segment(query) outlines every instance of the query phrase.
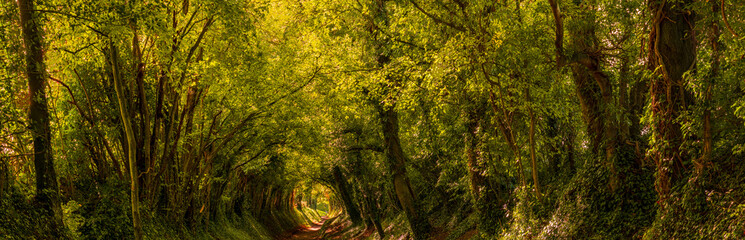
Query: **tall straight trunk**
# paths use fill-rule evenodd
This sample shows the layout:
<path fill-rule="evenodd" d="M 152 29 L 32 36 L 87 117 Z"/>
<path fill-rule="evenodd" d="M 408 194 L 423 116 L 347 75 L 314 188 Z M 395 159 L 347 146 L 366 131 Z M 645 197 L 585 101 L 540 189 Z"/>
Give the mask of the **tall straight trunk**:
<path fill-rule="evenodd" d="M 49 114 L 45 91 L 46 81 L 43 45 L 42 26 L 33 0 L 17 0 L 20 14 L 20 22 L 25 47 L 26 73 L 28 81 L 30 105 L 28 114 L 31 134 L 33 139 L 34 161 L 36 184 L 36 200 L 48 216 L 52 217 L 54 225 L 62 227 L 62 213 L 56 172 L 54 168 L 51 140 L 51 134 Z"/>
<path fill-rule="evenodd" d="M 152 170 L 157 172 L 149 174 L 147 180 L 153 192 L 151 193 L 150 204 L 155 205 L 157 209 L 165 209 L 167 204 L 166 198 L 168 197 L 156 194 L 158 192 L 163 193 L 165 188 L 162 184 L 164 178 L 162 174 L 165 169 L 162 165 L 165 164 L 161 161 L 161 166 L 156 169 L 156 159 L 158 159 L 158 144 L 159 138 L 166 134 L 161 134 L 160 127 L 161 121 L 164 117 L 163 106 L 165 74 L 163 70 L 159 70 L 158 82 L 157 84 L 155 108 L 154 114 L 152 114 L 153 118 L 152 129 L 149 141 L 150 150 L 148 151 L 150 154 L 149 158 L 150 160 L 148 167 Z"/>
<path fill-rule="evenodd" d="M 165 191 L 168 195 L 167 206 L 161 206 L 165 209 L 170 209 L 170 217 L 175 220 L 177 217 L 177 204 L 180 202 L 177 200 L 178 188 L 178 169 L 177 164 L 174 158 L 174 152 L 171 147 L 178 143 L 178 134 L 174 134 L 174 132 L 178 132 L 176 128 L 178 124 L 177 120 L 179 105 L 177 100 L 179 94 L 171 92 L 168 105 L 172 106 L 165 111 L 167 115 L 164 119 L 164 134 L 161 155 L 160 171 L 162 173 L 162 178 L 165 184 L 163 185 L 168 189 Z"/>
<path fill-rule="evenodd" d="M 164 117 L 163 109 L 164 101 L 164 85 L 167 78 L 165 73 L 162 69 L 159 74 L 156 95 L 156 100 L 155 111 L 153 115 L 154 120 L 153 121 L 150 142 L 150 167 L 153 168 L 155 167 L 155 160 L 157 156 L 158 148 L 158 138 L 161 134 L 160 127 L 161 121 Z"/>
<path fill-rule="evenodd" d="M 537 168 L 535 148 L 535 121 L 536 123 L 535 115 L 532 108 L 530 105 L 531 101 L 529 88 L 526 88 L 525 92 L 527 101 L 529 105 L 528 110 L 529 111 L 530 123 L 529 135 L 531 163 L 531 169 L 536 195 L 539 202 L 543 200 L 542 199 L 540 188 L 540 185 L 537 172 L 538 172 Z"/>
<path fill-rule="evenodd" d="M 126 100 L 124 94 L 124 83 L 119 72 L 118 53 L 114 41 L 110 39 L 109 41 L 109 45 L 111 52 L 111 63 L 115 89 L 118 101 L 121 119 L 124 129 L 126 137 L 128 163 L 130 171 L 131 191 L 131 204 L 134 233 L 135 240 L 142 240 L 142 229 L 139 208 L 139 190 L 138 171 L 136 165 L 136 142 L 132 126 L 131 117 L 128 113 L 126 107 Z"/>
<path fill-rule="evenodd" d="M 197 161 L 199 156 L 194 154 L 197 148 L 195 141 L 196 137 L 192 136 L 193 122 L 195 111 L 201 92 L 197 92 L 196 87 L 190 87 L 187 93 L 187 101 L 180 119 L 179 130 L 184 129 L 183 136 L 185 136 L 185 142 L 182 146 L 186 152 L 179 157 L 182 159 L 181 170 L 183 177 L 181 181 L 181 187 L 179 191 L 181 202 L 186 202 L 190 203 L 188 209 L 192 209 L 198 206 L 193 206 L 195 194 L 198 189 L 198 183 L 201 175 L 197 173 L 201 164 Z M 186 221 L 193 221 L 195 211 L 188 211 L 184 218 Z M 178 147 L 177 142 L 174 142 L 173 151 L 175 152 Z M 205 161 L 210 161 L 209 156 L 202 156 L 208 159 L 202 159 Z M 177 138 L 182 136 L 180 130 Z"/>
<path fill-rule="evenodd" d="M 652 145 L 648 154 L 654 161 L 657 167 L 655 188 L 662 203 L 667 199 L 673 186 L 680 182 L 682 178 L 682 166 L 689 158 L 681 147 L 684 139 L 681 129 L 681 124 L 677 119 L 688 104 L 686 97 L 685 81 L 683 75 L 694 67 L 696 55 L 695 26 L 695 13 L 688 9 L 693 0 L 673 1 L 665 1 L 649 0 L 650 12 L 654 14 L 651 24 L 652 26 L 650 34 L 648 68 L 656 73 L 651 81 L 650 92 L 650 101 Z"/>

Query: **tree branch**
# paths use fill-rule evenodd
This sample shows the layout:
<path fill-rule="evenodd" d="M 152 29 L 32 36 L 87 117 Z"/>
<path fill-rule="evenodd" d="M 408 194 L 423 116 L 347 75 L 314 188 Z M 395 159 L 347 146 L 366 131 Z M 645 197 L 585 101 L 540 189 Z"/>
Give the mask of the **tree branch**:
<path fill-rule="evenodd" d="M 231 171 L 235 170 L 256 159 L 264 152 L 272 146 L 282 144 L 283 144 L 287 141 L 282 140 L 284 141 L 273 142 L 267 145 L 261 150 L 255 154 L 250 158 L 244 162 L 240 164 L 237 165 L 231 169 Z"/>
<path fill-rule="evenodd" d="M 559 7 L 555 0 L 548 0 L 551 8 L 554 19 L 555 25 L 555 42 L 554 42 L 556 54 L 556 61 L 559 68 L 563 67 L 566 63 L 566 58 L 564 54 L 563 43 L 564 32 L 563 21 Z"/>
<path fill-rule="evenodd" d="M 429 13 L 419 6 L 414 0 L 410 0 L 410 1 L 414 6 L 416 8 L 425 15 L 430 18 L 434 21 L 438 23 L 443 24 L 456 30 L 463 32 L 467 31 L 464 27 L 453 24 L 455 23 L 448 22 L 434 15 Z"/>
<path fill-rule="evenodd" d="M 349 152 L 360 151 L 368 150 L 376 152 L 383 153 L 384 151 L 384 149 L 382 147 L 373 145 L 368 145 L 370 146 L 355 146 L 347 148 L 344 149 L 345 152 Z"/>
<path fill-rule="evenodd" d="M 721 0 L 721 2 L 720 11 L 723 18 L 723 20 L 728 30 L 737 38 L 741 38 L 732 28 L 729 23 L 727 17 L 725 13 L 725 9 L 724 0 Z"/>

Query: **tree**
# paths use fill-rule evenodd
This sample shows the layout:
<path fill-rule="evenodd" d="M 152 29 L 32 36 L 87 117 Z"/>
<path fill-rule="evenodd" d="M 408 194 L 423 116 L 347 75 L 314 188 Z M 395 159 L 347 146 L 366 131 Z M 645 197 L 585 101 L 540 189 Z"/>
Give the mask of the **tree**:
<path fill-rule="evenodd" d="M 371 14 L 370 28 L 368 28 L 368 33 L 375 52 L 374 61 L 374 66 L 383 72 L 383 78 L 379 84 L 388 85 L 383 90 L 382 97 L 372 96 L 370 101 L 375 107 L 382 133 L 385 156 L 392 176 L 392 182 L 395 194 L 407 217 L 414 239 L 427 239 L 431 227 L 424 212 L 421 207 L 418 197 L 411 184 L 407 171 L 407 157 L 404 153 L 399 135 L 399 114 L 396 109 L 397 93 L 395 87 L 400 85 L 405 80 L 393 73 L 384 71 L 392 60 L 387 48 L 391 41 L 377 29 L 384 29 L 389 27 L 390 21 L 386 0 L 374 2 L 370 4 Z"/>
<path fill-rule="evenodd" d="M 647 62 L 649 69 L 655 74 L 651 81 L 649 110 L 651 114 L 651 120 L 650 124 L 652 133 L 651 147 L 647 153 L 654 161 L 657 169 L 655 187 L 664 208 L 673 187 L 683 179 L 683 164 L 691 159 L 682 147 L 684 137 L 681 129 L 682 125 L 678 118 L 691 102 L 690 96 L 686 89 L 684 74 L 695 67 L 696 53 L 695 29 L 696 24 L 695 13 L 688 8 L 692 0 L 682 1 L 648 1 L 650 12 L 653 13 L 649 39 L 649 56 Z"/>
<path fill-rule="evenodd" d="M 44 57 L 44 46 L 41 20 L 35 6 L 34 0 L 17 0 L 20 16 L 20 20 L 26 53 L 26 74 L 28 81 L 30 103 L 29 108 L 29 126 L 33 139 L 34 162 L 36 178 L 36 200 L 44 210 L 58 230 L 62 228 L 62 213 L 56 172 L 54 166 L 54 160 L 52 152 L 50 121 L 49 112 L 45 90 L 47 86 L 47 78 Z"/>
<path fill-rule="evenodd" d="M 139 183 L 138 179 L 139 173 L 137 166 L 136 153 L 136 146 L 134 134 L 131 124 L 131 118 L 127 110 L 125 103 L 126 102 L 123 90 L 125 84 L 121 78 L 118 59 L 119 58 L 117 48 L 113 40 L 110 40 L 109 47 L 111 51 L 110 56 L 110 65 L 112 69 L 114 85 L 117 97 L 122 124 L 125 133 L 127 148 L 128 150 L 125 156 L 128 160 L 130 175 L 130 180 L 131 184 L 130 193 L 132 219 L 134 231 L 134 236 L 136 240 L 142 240 L 142 226 L 140 217 L 139 200 Z"/>

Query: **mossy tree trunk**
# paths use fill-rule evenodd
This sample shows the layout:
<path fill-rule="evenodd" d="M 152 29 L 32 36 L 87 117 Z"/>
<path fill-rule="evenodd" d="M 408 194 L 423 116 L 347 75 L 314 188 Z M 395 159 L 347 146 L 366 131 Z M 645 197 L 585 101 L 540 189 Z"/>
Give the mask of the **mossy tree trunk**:
<path fill-rule="evenodd" d="M 127 154 L 125 155 L 128 159 L 128 164 L 130 172 L 131 192 L 131 203 L 132 217 L 134 232 L 134 238 L 138 240 L 142 239 L 142 229 L 139 208 L 139 176 L 136 160 L 136 141 L 130 115 L 126 107 L 127 106 L 124 91 L 125 84 L 121 78 L 119 67 L 118 58 L 119 58 L 117 48 L 113 40 L 109 39 L 109 47 L 111 51 L 110 58 L 114 83 L 114 87 L 116 92 L 122 124 L 126 136 Z"/>
<path fill-rule="evenodd" d="M 29 119 L 29 128 L 33 139 L 34 161 L 36 184 L 36 201 L 52 219 L 55 229 L 62 229 L 62 213 L 56 172 L 54 168 L 51 140 L 50 118 L 45 90 L 47 82 L 46 69 L 44 58 L 41 20 L 35 8 L 34 0 L 17 0 L 20 14 L 20 22 L 25 49 L 26 71 L 30 102 L 28 115 Z"/>

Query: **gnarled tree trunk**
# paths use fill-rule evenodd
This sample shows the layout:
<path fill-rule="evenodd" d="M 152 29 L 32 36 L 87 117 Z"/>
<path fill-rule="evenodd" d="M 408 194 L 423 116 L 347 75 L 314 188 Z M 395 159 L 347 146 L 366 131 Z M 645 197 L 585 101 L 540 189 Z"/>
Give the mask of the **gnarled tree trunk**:
<path fill-rule="evenodd" d="M 650 92 L 651 101 L 649 107 L 651 114 L 652 146 L 648 154 L 655 162 L 657 169 L 655 187 L 661 201 L 664 202 L 669 196 L 671 190 L 682 178 L 683 162 L 688 161 L 689 157 L 681 147 L 684 139 L 681 129 L 681 124 L 677 119 L 687 106 L 685 83 L 682 75 L 694 67 L 696 55 L 696 42 L 694 38 L 695 14 L 686 7 L 692 3 L 692 0 L 676 1 L 663 1 L 649 0 L 650 12 L 654 13 L 650 35 L 648 64 L 650 70 L 656 74 L 651 81 Z"/>

